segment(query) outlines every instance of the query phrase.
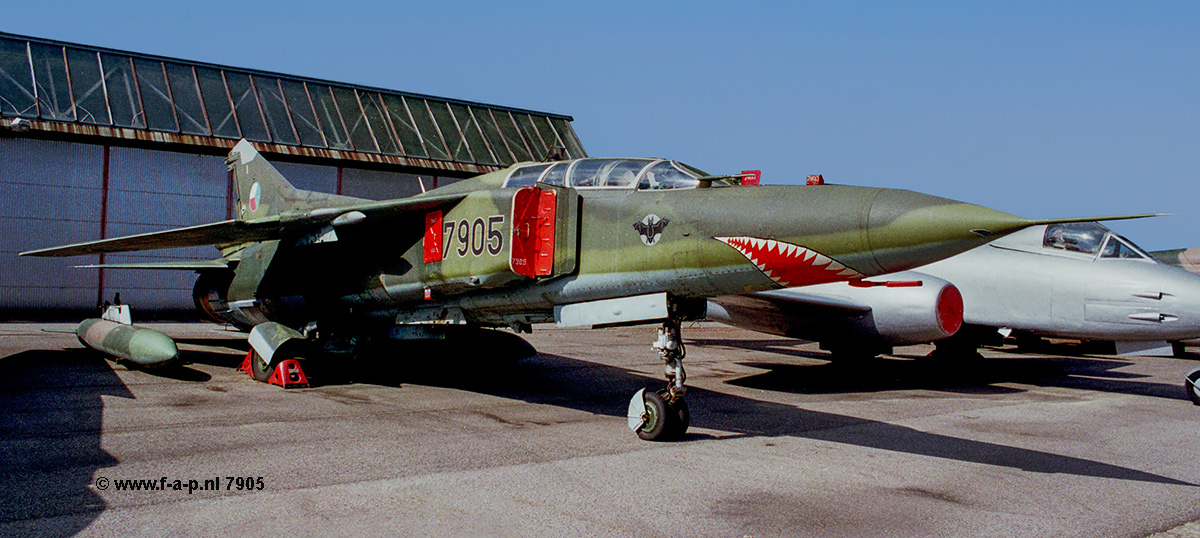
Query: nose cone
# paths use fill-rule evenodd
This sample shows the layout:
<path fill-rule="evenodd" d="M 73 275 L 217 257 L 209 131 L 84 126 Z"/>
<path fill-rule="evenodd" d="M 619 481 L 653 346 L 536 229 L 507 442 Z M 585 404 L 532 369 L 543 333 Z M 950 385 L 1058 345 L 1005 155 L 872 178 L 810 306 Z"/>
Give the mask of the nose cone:
<path fill-rule="evenodd" d="M 167 365 L 178 358 L 178 350 L 174 341 L 166 335 L 149 329 L 138 328 L 130 340 L 129 347 L 129 359 L 142 366 L 151 367 Z"/>
<path fill-rule="evenodd" d="M 877 264 L 887 272 L 906 270 L 940 260 L 966 251 L 1030 225 L 1032 221 L 1014 215 L 976 205 L 910 191 L 886 189 L 882 191 L 873 201 L 869 211 L 868 241 Z"/>

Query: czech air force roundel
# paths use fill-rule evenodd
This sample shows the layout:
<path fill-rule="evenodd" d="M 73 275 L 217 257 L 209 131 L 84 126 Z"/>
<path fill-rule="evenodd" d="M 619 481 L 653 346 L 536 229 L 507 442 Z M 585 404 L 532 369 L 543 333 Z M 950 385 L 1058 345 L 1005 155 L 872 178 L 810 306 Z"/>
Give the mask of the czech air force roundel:
<path fill-rule="evenodd" d="M 251 187 L 249 194 L 248 205 L 250 211 L 252 212 L 257 211 L 261 197 L 261 185 L 256 181 Z"/>

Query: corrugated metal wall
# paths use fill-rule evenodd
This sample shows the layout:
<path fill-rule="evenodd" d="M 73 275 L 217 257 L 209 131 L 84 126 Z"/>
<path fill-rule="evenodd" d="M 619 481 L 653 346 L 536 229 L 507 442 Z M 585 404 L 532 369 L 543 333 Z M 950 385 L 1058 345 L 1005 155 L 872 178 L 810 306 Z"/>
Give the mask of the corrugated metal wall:
<path fill-rule="evenodd" d="M 0 308 L 27 308 L 36 305 L 60 305 L 73 308 L 95 303 L 99 273 L 95 270 L 72 269 L 73 265 L 96 262 L 95 256 L 73 260 L 50 258 L 18 258 L 16 253 L 35 247 L 99 239 L 103 156 L 103 147 L 22 139 L 0 139 L 0 241 Z"/>
<path fill-rule="evenodd" d="M 325 166 L 289 163 L 273 163 L 277 170 L 294 186 L 299 189 L 331 193 L 335 193 L 337 186 L 337 168 Z"/>
<path fill-rule="evenodd" d="M 228 173 L 222 157 L 128 148 L 114 147 L 110 149 L 106 237 L 116 237 L 223 220 L 226 214 Z M 119 291 L 124 301 L 141 310 L 165 310 L 191 308 L 191 296 L 195 273 L 179 271 L 104 270 L 102 296 L 106 298 Z M 189 248 L 105 255 L 104 261 L 110 263 L 143 263 L 216 258 L 219 253 L 214 247 Z"/>
<path fill-rule="evenodd" d="M 102 220 L 106 222 L 103 237 L 115 237 L 227 219 L 228 174 L 222 157 L 184 153 L 0 136 L 0 270 L 0 319 L 13 319 L 61 311 L 77 312 L 94 308 L 98 302 L 120 291 L 123 301 L 144 313 L 191 310 L 194 273 L 183 271 L 117 270 L 78 269 L 73 266 L 100 263 L 102 257 L 48 258 L 17 257 L 18 252 L 102 238 Z M 334 193 L 340 189 L 342 194 L 373 199 L 395 198 L 420 192 L 417 176 L 381 171 L 344 168 L 339 172 L 338 167 L 289 163 L 273 163 L 297 188 Z M 215 258 L 219 253 L 212 247 L 192 248 L 105 255 L 106 263 L 171 261 Z M 426 188 L 432 188 L 436 179 L 422 175 Z M 105 200 L 105 166 L 107 152 L 107 196 Z M 454 180 L 439 178 L 441 186 Z"/>

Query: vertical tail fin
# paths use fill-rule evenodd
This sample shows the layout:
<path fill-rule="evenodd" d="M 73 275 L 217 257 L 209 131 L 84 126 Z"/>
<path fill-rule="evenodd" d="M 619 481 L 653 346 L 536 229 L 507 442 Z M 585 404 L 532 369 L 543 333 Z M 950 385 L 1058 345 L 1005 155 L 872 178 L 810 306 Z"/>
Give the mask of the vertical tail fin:
<path fill-rule="evenodd" d="M 363 200 L 355 198 L 297 189 L 280 174 L 247 140 L 243 139 L 236 144 L 227 157 L 227 164 L 233 175 L 236 197 L 235 218 L 239 220 L 252 220 L 267 217 L 291 210 L 295 211 L 352 204 Z"/>

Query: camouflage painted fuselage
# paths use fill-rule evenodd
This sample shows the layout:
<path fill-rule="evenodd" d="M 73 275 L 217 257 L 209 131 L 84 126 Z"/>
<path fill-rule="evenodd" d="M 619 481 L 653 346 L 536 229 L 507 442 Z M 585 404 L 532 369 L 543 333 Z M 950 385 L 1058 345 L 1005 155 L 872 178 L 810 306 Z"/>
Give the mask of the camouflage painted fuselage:
<path fill-rule="evenodd" d="M 337 227 L 335 241 L 322 229 L 251 245 L 242 252 L 228 296 L 230 304 L 253 305 L 263 317 L 298 326 L 315 320 L 324 326 L 449 321 L 496 325 L 550 321 L 556 305 L 664 292 L 676 297 L 706 297 L 865 277 L 919 266 L 969 249 L 1030 222 L 1025 219 L 974 205 L 902 190 L 840 186 L 748 186 L 658 190 L 540 187 L 554 193 L 552 268 L 549 275 L 529 277 L 514 271 L 514 187 L 502 188 L 508 169 L 428 192 L 416 199 L 466 195 L 454 204 L 447 204 L 432 228 L 441 234 L 432 260 L 427 211 Z"/>
<path fill-rule="evenodd" d="M 555 163 L 524 163 L 403 199 L 375 201 L 297 190 L 245 140 L 232 149 L 228 160 L 236 185 L 236 219 L 195 226 L 30 251 L 21 255 L 68 256 L 201 245 L 218 245 L 223 258 L 206 262 L 153 264 L 111 264 L 104 267 L 194 270 L 200 272 L 195 295 L 197 305 L 213 317 L 249 327 L 265 321 L 350 332 L 414 323 L 446 323 L 517 326 L 554 319 L 556 308 L 622 310 L 622 304 L 589 302 L 648 296 L 694 299 L 861 278 L 912 268 L 958 254 L 1034 222 L 983 207 L 903 190 L 829 185 L 805 186 L 741 186 L 665 159 L 584 159 Z"/>

